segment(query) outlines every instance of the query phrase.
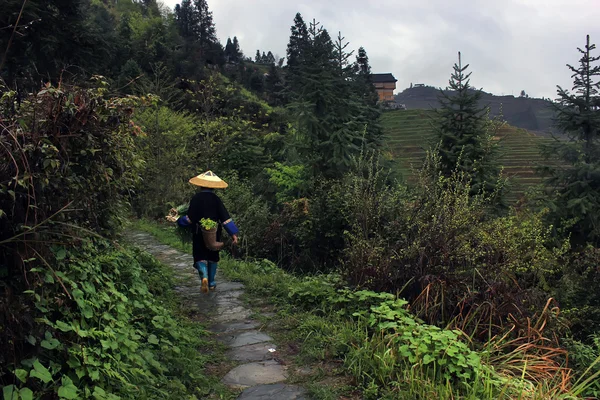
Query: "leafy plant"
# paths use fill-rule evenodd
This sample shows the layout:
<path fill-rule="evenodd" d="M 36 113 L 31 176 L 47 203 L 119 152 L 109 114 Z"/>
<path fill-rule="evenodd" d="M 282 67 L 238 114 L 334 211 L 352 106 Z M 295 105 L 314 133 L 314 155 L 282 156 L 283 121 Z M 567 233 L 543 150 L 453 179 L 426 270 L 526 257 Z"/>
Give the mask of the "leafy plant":
<path fill-rule="evenodd" d="M 207 218 L 202 218 L 200 221 L 201 226 L 206 230 L 212 230 L 217 228 L 217 222 L 211 219 Z"/>

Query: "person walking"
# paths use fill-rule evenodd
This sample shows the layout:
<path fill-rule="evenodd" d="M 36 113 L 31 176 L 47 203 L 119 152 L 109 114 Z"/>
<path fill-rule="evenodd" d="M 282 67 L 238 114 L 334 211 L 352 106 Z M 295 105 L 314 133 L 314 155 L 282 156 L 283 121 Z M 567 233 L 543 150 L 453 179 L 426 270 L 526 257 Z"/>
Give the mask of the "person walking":
<path fill-rule="evenodd" d="M 202 219 L 209 219 L 218 223 L 216 235 L 216 241 L 221 243 L 222 227 L 231 236 L 233 244 L 237 246 L 239 230 L 233 221 L 220 198 L 215 194 L 215 189 L 225 189 L 229 185 L 210 170 L 190 179 L 189 182 L 201 189 L 191 198 L 187 214 L 177 221 L 182 226 L 191 226 L 193 235 L 193 250 L 194 266 L 198 271 L 201 281 L 201 290 L 205 293 L 216 288 L 216 272 L 220 259 L 218 250 L 214 248 L 208 248 L 205 243 L 200 224 Z"/>

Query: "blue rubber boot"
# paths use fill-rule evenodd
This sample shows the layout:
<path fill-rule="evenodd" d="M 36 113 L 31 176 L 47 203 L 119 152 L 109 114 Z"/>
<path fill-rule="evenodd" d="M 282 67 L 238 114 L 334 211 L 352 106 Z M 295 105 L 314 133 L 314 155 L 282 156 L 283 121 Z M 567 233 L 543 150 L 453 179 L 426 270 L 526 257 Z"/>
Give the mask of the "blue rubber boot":
<path fill-rule="evenodd" d="M 206 262 L 202 261 L 198 261 L 195 265 L 195 268 L 198 270 L 201 281 L 201 291 L 205 293 L 208 292 L 208 277 L 207 266 Z"/>
<path fill-rule="evenodd" d="M 215 280 L 217 268 L 218 264 L 215 262 L 209 262 L 208 265 L 208 283 L 210 290 L 215 290 L 216 288 L 216 282 Z"/>

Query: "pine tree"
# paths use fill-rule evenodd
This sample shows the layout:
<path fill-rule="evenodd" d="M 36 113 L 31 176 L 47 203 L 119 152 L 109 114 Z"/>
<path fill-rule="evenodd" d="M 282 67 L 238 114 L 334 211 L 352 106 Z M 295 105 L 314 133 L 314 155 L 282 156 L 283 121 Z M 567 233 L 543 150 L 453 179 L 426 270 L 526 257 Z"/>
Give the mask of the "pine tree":
<path fill-rule="evenodd" d="M 489 194 L 496 190 L 499 172 L 496 147 L 485 128 L 485 109 L 478 106 L 482 92 L 471 89 L 470 82 L 471 73 L 465 73 L 469 65 L 463 66 L 460 51 L 458 57 L 458 64 L 454 64 L 449 87 L 454 92 L 448 93 L 442 90 L 439 98 L 440 108 L 437 112 L 440 120 L 438 130 L 439 150 L 442 173 L 447 176 L 451 175 L 455 170 L 463 171 L 471 178 L 472 194 L 479 193 L 483 190 Z"/>
<path fill-rule="evenodd" d="M 239 42 L 238 41 L 237 36 L 234 36 L 233 41 L 233 49 L 235 62 L 240 62 L 243 60 L 244 56 L 240 48 Z"/>
<path fill-rule="evenodd" d="M 199 17 L 190 0 L 181 0 L 183 1 L 175 6 L 175 15 L 179 32 L 183 39 L 187 41 L 193 41 L 196 39 L 195 28 L 199 22 Z"/>
<path fill-rule="evenodd" d="M 271 51 L 268 51 L 267 55 L 266 56 L 266 62 L 269 64 L 274 64 L 275 62 L 275 58 Z"/>
<path fill-rule="evenodd" d="M 256 63 L 260 63 L 261 61 L 261 55 L 259 50 L 257 49 L 255 57 L 255 61 Z"/>
<path fill-rule="evenodd" d="M 181 4 L 175 7 L 175 12 L 176 20 L 179 32 L 186 44 L 185 52 L 190 59 L 189 63 L 194 65 L 198 62 L 192 54 L 196 53 L 204 63 L 221 65 L 225 60 L 223 49 L 217 38 L 215 28 L 212 17 L 212 13 L 209 9 L 206 0 L 194 0 L 193 3 L 189 0 L 182 0 Z"/>
<path fill-rule="evenodd" d="M 208 5 L 206 0 L 193 0 L 197 11 L 198 17 L 198 23 L 195 28 L 196 28 L 196 35 L 199 41 L 202 46 L 211 47 L 208 46 L 218 42 L 216 35 L 216 30 L 213 22 L 212 13 L 209 9 Z"/>
<path fill-rule="evenodd" d="M 381 111 L 378 105 L 379 98 L 372 80 L 371 68 L 366 50 L 362 47 L 360 47 L 357 55 L 354 69 L 356 74 L 355 79 L 355 90 L 362 103 L 361 112 L 359 117 L 359 121 L 362 125 L 366 126 L 365 137 L 368 146 L 375 148 L 379 148 L 382 144 L 383 140 L 383 130 L 379 122 Z"/>
<path fill-rule="evenodd" d="M 277 67 L 273 62 L 270 66 L 268 74 L 265 80 L 265 92 L 267 93 L 268 101 L 271 105 L 276 106 L 282 106 L 285 102 L 285 92 L 284 94 L 285 87 L 284 87 L 280 72 L 281 67 Z"/>
<path fill-rule="evenodd" d="M 287 92 L 291 100 L 290 107 L 298 118 L 298 127 L 300 140 L 298 144 L 298 151 L 302 156 L 305 163 L 314 175 L 324 175 L 328 177 L 338 177 L 348 169 L 352 162 L 353 156 L 360 152 L 362 140 L 362 132 L 357 122 L 357 104 L 350 88 L 352 82 L 348 79 L 347 66 L 339 66 L 339 60 L 347 58 L 345 54 L 337 54 L 335 45 L 327 31 L 314 20 L 307 29 L 299 14 L 297 14 L 288 46 L 288 63 L 286 81 L 288 85 Z"/>
<path fill-rule="evenodd" d="M 234 62 L 235 54 L 233 43 L 230 38 L 228 38 L 226 44 L 224 51 L 225 58 L 227 62 Z"/>
<path fill-rule="evenodd" d="M 294 19 L 294 24 L 291 28 L 291 34 L 287 48 L 286 82 L 290 91 L 295 91 L 301 84 L 299 76 L 300 72 L 300 68 L 304 63 L 304 56 L 306 53 L 310 44 L 308 33 L 308 29 L 300 13 L 297 13 Z"/>
<path fill-rule="evenodd" d="M 581 56 L 578 67 L 567 65 L 572 73 L 573 83 L 572 92 L 557 86 L 558 101 L 555 103 L 557 127 L 569 137 L 569 141 L 557 139 L 552 144 L 545 147 L 544 154 L 550 163 L 543 168 L 546 178 L 546 186 L 556 194 L 550 201 L 552 216 L 557 224 L 574 218 L 576 223 L 569 229 L 575 243 L 591 241 L 600 245 L 600 77 L 599 57 L 591 54 L 596 48 L 595 44 L 591 44 L 589 34 L 584 48 L 577 48 Z M 560 159 L 559 166 L 554 162 Z"/>

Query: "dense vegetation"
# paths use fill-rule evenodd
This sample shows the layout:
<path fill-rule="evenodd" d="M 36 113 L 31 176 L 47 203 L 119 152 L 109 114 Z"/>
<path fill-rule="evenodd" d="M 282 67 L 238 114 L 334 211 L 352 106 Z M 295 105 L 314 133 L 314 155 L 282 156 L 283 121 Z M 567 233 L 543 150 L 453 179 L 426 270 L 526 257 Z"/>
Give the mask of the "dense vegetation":
<path fill-rule="evenodd" d="M 599 394 L 600 283 L 597 223 L 597 153 L 600 123 L 599 68 L 589 39 L 575 73 L 574 93 L 559 88 L 559 128 L 573 137 L 571 142 L 558 141 L 546 150 L 563 158 L 557 166 L 549 155 L 546 186 L 517 209 L 498 199 L 506 193 L 494 138 L 503 124 L 479 109 L 460 60 L 450 81 L 457 91 L 443 94 L 441 113 L 433 122 L 437 135 L 412 180 L 402 182 L 382 146 L 384 138 L 367 53 L 362 47 L 354 54 L 340 32 L 335 40 L 316 20 L 307 25 L 299 13 L 293 20 L 285 63 L 260 50 L 253 61 L 244 55 L 236 37 L 222 47 L 206 0 L 184 0 L 172 12 L 155 1 L 66 0 L 55 4 L 40 0 L 8 0 L 0 18 L 1 31 L 0 176 L 0 316 L 0 380 L 5 398 L 204 398 L 216 388 L 202 367 L 207 360 L 197 326 L 178 314 L 166 270 L 147 256 L 116 241 L 128 216 L 161 220 L 170 208 L 186 202 L 194 191 L 187 179 L 210 167 L 231 184 L 221 195 L 242 231 L 238 277 L 249 280 L 253 289 L 308 315 L 296 331 L 308 341 L 323 340 L 323 353 L 339 358 L 367 397 L 415 398 L 443 392 L 447 398 L 564 398 Z"/>

